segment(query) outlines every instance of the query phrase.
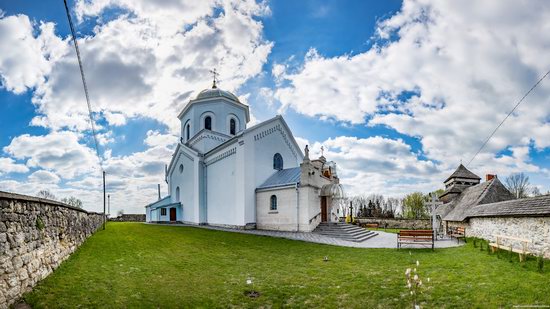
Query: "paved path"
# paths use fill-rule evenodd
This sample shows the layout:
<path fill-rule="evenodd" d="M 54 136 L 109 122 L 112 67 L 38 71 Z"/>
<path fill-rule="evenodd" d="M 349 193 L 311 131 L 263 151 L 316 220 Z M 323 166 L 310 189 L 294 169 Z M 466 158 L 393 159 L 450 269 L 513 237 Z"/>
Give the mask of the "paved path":
<path fill-rule="evenodd" d="M 266 236 L 317 243 L 347 247 L 366 248 L 392 248 L 396 249 L 397 238 L 397 234 L 377 231 L 378 235 L 362 242 L 351 242 L 315 233 L 274 231 L 262 230 L 242 230 L 219 227 L 200 225 L 178 224 L 171 224 L 171 226 L 183 226 L 239 233 Z M 435 243 L 435 248 L 442 248 L 455 247 L 463 245 L 463 241 L 459 244 L 454 240 L 447 239 L 445 240 L 437 240 Z M 409 246 L 412 248 L 422 248 L 422 246 Z"/>

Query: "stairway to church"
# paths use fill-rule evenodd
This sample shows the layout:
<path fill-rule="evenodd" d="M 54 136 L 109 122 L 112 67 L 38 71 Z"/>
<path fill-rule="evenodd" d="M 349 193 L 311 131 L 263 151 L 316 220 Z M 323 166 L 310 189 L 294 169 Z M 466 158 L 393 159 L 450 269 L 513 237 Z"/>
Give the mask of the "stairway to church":
<path fill-rule="evenodd" d="M 361 242 L 378 235 L 378 233 L 365 229 L 355 225 L 345 223 L 325 222 L 321 222 L 313 232 L 322 235 L 336 238 L 348 241 L 357 242 Z"/>

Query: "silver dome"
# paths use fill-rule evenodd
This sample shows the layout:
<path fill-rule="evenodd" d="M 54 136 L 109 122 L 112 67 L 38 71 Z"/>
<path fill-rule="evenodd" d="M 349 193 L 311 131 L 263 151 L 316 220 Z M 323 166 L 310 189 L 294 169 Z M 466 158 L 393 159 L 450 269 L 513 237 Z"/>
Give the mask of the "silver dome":
<path fill-rule="evenodd" d="M 197 96 L 195 100 L 199 100 L 204 99 L 219 97 L 224 97 L 231 100 L 238 102 L 240 102 L 238 98 L 233 94 L 227 91 L 219 89 L 220 88 L 209 88 L 211 89 L 206 89 L 200 92 Z"/>

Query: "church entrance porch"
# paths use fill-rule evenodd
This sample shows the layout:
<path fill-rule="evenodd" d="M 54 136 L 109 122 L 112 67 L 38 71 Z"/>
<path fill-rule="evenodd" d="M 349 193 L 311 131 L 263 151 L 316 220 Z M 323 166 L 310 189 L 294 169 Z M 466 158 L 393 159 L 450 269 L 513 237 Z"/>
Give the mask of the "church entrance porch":
<path fill-rule="evenodd" d="M 322 196 L 321 199 L 321 222 L 327 222 L 328 220 L 327 202 L 327 200 L 326 196 Z"/>

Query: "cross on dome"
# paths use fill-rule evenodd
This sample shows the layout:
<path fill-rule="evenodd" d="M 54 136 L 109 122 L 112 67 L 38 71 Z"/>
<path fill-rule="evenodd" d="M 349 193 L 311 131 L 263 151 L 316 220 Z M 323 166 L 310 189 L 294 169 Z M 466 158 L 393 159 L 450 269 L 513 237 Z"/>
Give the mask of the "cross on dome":
<path fill-rule="evenodd" d="M 210 74 L 211 72 L 213 76 L 213 84 L 212 89 L 216 89 L 217 87 L 216 83 L 218 82 L 217 78 L 219 75 L 219 74 L 216 69 L 215 67 L 213 70 L 210 70 Z"/>

